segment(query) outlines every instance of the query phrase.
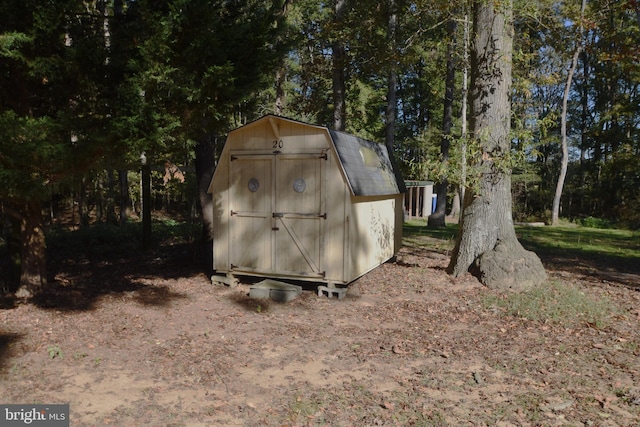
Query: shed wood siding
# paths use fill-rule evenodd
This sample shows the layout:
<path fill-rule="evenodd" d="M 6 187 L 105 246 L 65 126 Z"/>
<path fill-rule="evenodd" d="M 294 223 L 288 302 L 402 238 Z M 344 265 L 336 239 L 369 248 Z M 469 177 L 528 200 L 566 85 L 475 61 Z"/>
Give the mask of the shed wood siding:
<path fill-rule="evenodd" d="M 314 126 L 275 116 L 267 116 L 231 132 L 228 137 L 209 189 L 214 199 L 214 269 L 220 273 L 292 278 L 346 284 L 393 256 L 400 246 L 402 219 L 401 196 L 397 182 L 388 178 L 394 176 L 384 147 L 343 133 L 336 134 L 323 127 Z"/>
<path fill-rule="evenodd" d="M 352 199 L 351 210 L 352 211 L 349 238 L 350 246 L 348 255 L 352 266 L 352 275 L 358 276 L 367 272 L 391 258 L 399 248 L 396 244 L 395 238 L 396 228 L 396 199 L 382 198 L 374 200 L 370 198 L 356 197 Z"/>

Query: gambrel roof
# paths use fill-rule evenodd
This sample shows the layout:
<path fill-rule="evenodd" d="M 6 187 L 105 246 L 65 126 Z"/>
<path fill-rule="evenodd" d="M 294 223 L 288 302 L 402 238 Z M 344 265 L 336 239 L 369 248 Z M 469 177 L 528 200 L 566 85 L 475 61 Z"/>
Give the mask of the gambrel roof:
<path fill-rule="evenodd" d="M 267 118 L 273 127 L 277 121 L 285 121 L 322 130 L 328 134 L 338 156 L 339 162 L 346 178 L 348 186 L 354 196 L 379 196 L 392 195 L 406 192 L 405 184 L 398 169 L 384 144 L 371 141 L 343 132 L 333 130 L 323 126 L 314 125 L 277 115 L 266 115 L 231 132 L 236 132 L 261 123 Z"/>

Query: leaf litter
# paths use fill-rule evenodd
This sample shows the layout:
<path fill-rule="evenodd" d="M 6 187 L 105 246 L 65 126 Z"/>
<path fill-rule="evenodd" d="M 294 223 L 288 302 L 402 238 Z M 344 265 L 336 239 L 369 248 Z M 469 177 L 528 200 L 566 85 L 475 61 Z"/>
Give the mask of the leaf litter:
<path fill-rule="evenodd" d="M 583 276 L 549 273 L 560 285 L 573 287 L 596 301 L 606 297 L 615 309 L 604 327 L 583 321 L 530 319 L 487 301 L 508 298 L 480 285 L 471 275 L 453 279 L 445 273 L 446 257 L 414 247 L 402 249 L 397 262 L 388 262 L 352 283 L 344 300 L 319 297 L 310 285 L 298 299 L 285 303 L 252 299 L 248 297 L 250 278 L 243 278 L 239 287 L 216 286 L 178 249 L 101 263 L 69 263 L 61 265 L 49 296 L 35 304 L 12 306 L 0 310 L 0 356 L 2 403 L 70 403 L 73 426 L 127 425 L 218 426 L 351 426 L 355 425 L 416 426 L 570 425 L 623 426 L 640 424 L 640 319 L 638 290 Z"/>

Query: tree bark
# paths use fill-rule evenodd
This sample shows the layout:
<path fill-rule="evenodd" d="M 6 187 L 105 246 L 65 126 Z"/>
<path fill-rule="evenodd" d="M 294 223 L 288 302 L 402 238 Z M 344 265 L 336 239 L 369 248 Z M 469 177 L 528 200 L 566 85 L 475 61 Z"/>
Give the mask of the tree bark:
<path fill-rule="evenodd" d="M 390 155 L 392 155 L 394 149 L 397 91 L 396 41 L 397 17 L 395 0 L 389 0 L 388 35 L 390 50 L 390 54 L 389 69 L 387 87 L 387 102 L 385 114 L 385 144 Z"/>
<path fill-rule="evenodd" d="M 78 193 L 78 201 L 79 223 L 79 229 L 86 229 L 89 224 L 89 209 L 87 197 L 86 181 L 86 177 L 84 175 L 80 181 Z"/>
<path fill-rule="evenodd" d="M 118 170 L 119 192 L 119 223 L 122 227 L 126 222 L 129 216 L 131 210 L 130 207 L 130 199 L 129 190 L 128 171 L 126 170 Z"/>
<path fill-rule="evenodd" d="M 450 140 L 453 117 L 453 101 L 455 86 L 455 67 L 454 63 L 456 22 L 453 18 L 449 20 L 447 32 L 449 37 L 448 46 L 445 85 L 444 111 L 443 114 L 443 135 L 441 141 L 441 162 L 444 164 L 448 163 L 449 157 Z M 445 175 L 436 186 L 436 207 L 435 212 L 428 217 L 428 226 L 433 227 L 446 227 L 446 213 L 448 180 Z"/>
<path fill-rule="evenodd" d="M 465 12 L 464 21 L 464 42 L 463 55 L 464 61 L 462 82 L 461 121 L 461 180 L 458 188 L 459 198 L 458 203 L 461 204 L 465 197 L 467 178 L 467 139 L 468 135 L 467 118 L 468 96 L 468 80 L 469 58 L 469 15 Z M 462 206 L 460 204 L 456 216 L 460 221 L 460 216 L 462 212 Z"/>
<path fill-rule="evenodd" d="M 212 195 L 207 192 L 215 169 L 215 153 L 216 137 L 207 136 L 200 139 L 197 144 L 195 150 L 195 163 L 196 177 L 198 185 L 198 194 L 201 212 L 202 228 L 202 239 L 207 242 L 213 240 L 213 224 L 214 208 Z"/>
<path fill-rule="evenodd" d="M 142 221 L 142 246 L 143 250 L 148 250 L 151 246 L 151 235 L 152 231 L 151 214 L 151 174 L 150 161 L 144 153 L 141 156 L 142 167 L 141 168 L 141 187 Z"/>
<path fill-rule="evenodd" d="M 567 172 L 568 164 L 568 159 L 567 122 L 567 106 L 572 82 L 575 71 L 582 48 L 581 39 L 577 44 L 568 74 L 563 96 L 561 118 L 561 152 L 562 150 L 561 166 L 552 206 L 552 225 L 556 227 L 559 223 L 560 203 Z M 582 0 L 581 17 L 581 21 L 586 7 L 586 0 Z M 582 29 L 579 34 L 582 36 Z"/>
<path fill-rule="evenodd" d="M 20 223 L 21 244 L 20 259 L 21 268 L 20 277 L 20 284 L 15 296 L 20 299 L 28 299 L 37 295 L 43 290 L 47 283 L 46 268 L 47 270 L 46 253 L 46 245 L 45 236 L 43 228 L 43 220 L 41 206 L 38 201 L 26 201 L 19 209 L 17 213 Z"/>
<path fill-rule="evenodd" d="M 332 87 L 334 107 L 334 121 L 333 126 L 335 130 L 344 131 L 346 124 L 346 102 L 345 63 L 345 48 L 344 43 L 339 34 L 334 35 L 335 40 L 332 44 Z M 334 20 L 338 33 L 341 32 L 345 5 L 345 0 L 336 0 L 334 10 Z"/>
<path fill-rule="evenodd" d="M 452 203 L 452 207 L 449 216 L 454 219 L 456 219 L 460 216 L 461 210 L 461 200 L 460 191 L 459 191 L 461 187 L 457 187 L 459 188 L 455 191 Z"/>
<path fill-rule="evenodd" d="M 589 88 L 587 84 L 587 80 L 589 75 L 589 55 L 583 50 L 582 54 L 583 66 L 583 81 L 581 95 L 581 105 L 582 109 L 581 114 L 581 133 L 580 156 L 580 166 L 579 170 L 580 178 L 579 209 L 581 213 L 585 211 L 586 192 L 585 190 L 586 184 L 586 177 L 585 162 L 587 158 L 589 140 L 588 129 L 588 121 L 590 112 L 589 101 Z"/>
<path fill-rule="evenodd" d="M 284 86 L 286 77 L 286 66 L 284 60 L 281 65 L 276 72 L 275 87 L 275 92 L 274 113 L 277 115 L 283 115 L 285 107 L 285 97 L 286 95 Z"/>
<path fill-rule="evenodd" d="M 520 290 L 538 285 L 546 280 L 546 273 L 539 258 L 532 252 L 525 250 L 517 239 L 512 219 L 511 170 L 504 164 L 510 150 L 510 98 L 513 31 L 512 20 L 513 6 L 511 2 L 497 3 L 478 0 L 474 4 L 474 40 L 471 53 L 471 92 L 470 124 L 472 135 L 481 150 L 481 157 L 476 159 L 479 175 L 477 185 L 466 191 L 463 211 L 455 248 L 447 270 L 452 275 L 459 276 L 469 271 L 489 288 Z"/>
<path fill-rule="evenodd" d="M 20 284 L 21 266 L 22 238 L 20 221 L 20 217 L 16 215 L 12 215 L 11 209 L 4 203 L 0 203 L 0 208 L 3 214 L 1 218 L 2 227 L 3 231 L 2 236 L 5 240 L 8 253 L 9 264 L 7 277 L 0 279 L 0 283 L 6 283 L 8 286 L 7 290 L 13 294 L 18 288 Z"/>
<path fill-rule="evenodd" d="M 115 186 L 116 188 L 116 182 L 114 172 L 112 169 L 107 169 L 107 181 L 106 204 L 106 222 L 111 224 L 115 224 L 116 222 L 115 195 L 116 193 Z"/>

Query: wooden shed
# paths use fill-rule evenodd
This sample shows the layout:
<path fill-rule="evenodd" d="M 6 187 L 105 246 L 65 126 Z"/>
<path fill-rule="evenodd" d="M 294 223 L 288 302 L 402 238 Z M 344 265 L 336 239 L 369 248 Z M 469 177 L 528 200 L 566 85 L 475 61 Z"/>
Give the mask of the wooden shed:
<path fill-rule="evenodd" d="M 384 145 L 323 127 L 303 123 L 278 116 L 268 115 L 229 133 L 209 188 L 214 204 L 213 269 L 219 274 L 225 274 L 227 282 L 237 275 L 244 275 L 324 282 L 329 285 L 347 284 L 393 257 L 401 247 L 404 183 L 397 173 Z"/>

